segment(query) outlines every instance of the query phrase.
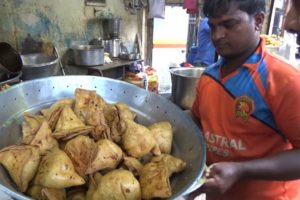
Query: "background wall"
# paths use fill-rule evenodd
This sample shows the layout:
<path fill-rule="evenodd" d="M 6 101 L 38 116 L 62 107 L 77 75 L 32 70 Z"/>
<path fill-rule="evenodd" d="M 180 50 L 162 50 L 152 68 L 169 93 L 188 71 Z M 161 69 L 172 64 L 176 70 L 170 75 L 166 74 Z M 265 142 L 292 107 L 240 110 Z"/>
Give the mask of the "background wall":
<path fill-rule="evenodd" d="M 135 34 L 142 31 L 142 11 L 134 15 L 125 10 L 123 1 L 117 0 L 107 0 L 106 7 L 101 7 L 85 6 L 84 0 L 0 0 L 0 11 L 1 15 L 0 22 L 0 41 L 8 42 L 19 51 L 30 52 L 41 47 L 42 43 L 51 42 L 62 52 L 71 46 L 72 41 L 90 40 L 96 37 L 103 37 L 103 30 L 102 23 L 104 17 L 121 17 L 121 37 L 125 43 L 129 45 L 135 41 Z"/>

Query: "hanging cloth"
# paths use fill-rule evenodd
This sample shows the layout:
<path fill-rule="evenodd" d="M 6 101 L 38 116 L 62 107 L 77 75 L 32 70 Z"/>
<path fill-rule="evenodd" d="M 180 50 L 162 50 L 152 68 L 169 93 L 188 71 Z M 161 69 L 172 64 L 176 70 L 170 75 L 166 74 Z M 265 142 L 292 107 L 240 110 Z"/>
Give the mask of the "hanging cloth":
<path fill-rule="evenodd" d="M 198 0 L 184 0 L 183 4 L 183 8 L 186 9 L 187 9 L 187 13 L 191 14 L 195 14 L 198 13 Z"/>
<path fill-rule="evenodd" d="M 148 0 L 149 9 L 149 13 L 148 18 L 160 18 L 164 19 L 165 17 L 165 0 Z"/>

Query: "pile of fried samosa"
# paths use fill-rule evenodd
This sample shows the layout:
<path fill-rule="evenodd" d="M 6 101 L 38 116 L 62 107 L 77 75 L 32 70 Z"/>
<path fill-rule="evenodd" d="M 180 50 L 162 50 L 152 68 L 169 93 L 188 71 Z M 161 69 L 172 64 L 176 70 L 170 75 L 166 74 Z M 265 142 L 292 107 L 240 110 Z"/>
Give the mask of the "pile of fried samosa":
<path fill-rule="evenodd" d="M 9 146 L 0 150 L 0 162 L 5 168 L 15 184 L 18 190 L 35 199 L 48 200 L 63 200 L 67 199 L 74 200 L 133 200 L 157 198 L 169 198 L 172 194 L 170 183 L 170 176 L 185 169 L 187 163 L 171 155 L 171 150 L 173 134 L 171 124 L 167 122 L 158 122 L 146 127 L 135 122 L 135 113 L 124 103 L 109 104 L 94 91 L 76 88 L 75 93 L 75 99 L 67 98 L 59 100 L 46 109 L 41 109 L 39 114 L 24 113 L 24 120 L 22 124 L 22 131 L 23 135 L 21 144 Z"/>

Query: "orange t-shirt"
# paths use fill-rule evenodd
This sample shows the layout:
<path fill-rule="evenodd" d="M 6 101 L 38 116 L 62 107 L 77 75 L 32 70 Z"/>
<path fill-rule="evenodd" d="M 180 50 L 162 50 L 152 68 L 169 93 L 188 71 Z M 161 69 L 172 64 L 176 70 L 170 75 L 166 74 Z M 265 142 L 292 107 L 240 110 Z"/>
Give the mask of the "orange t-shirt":
<path fill-rule="evenodd" d="M 236 70 L 225 77 L 221 78 L 221 69 L 225 64 L 224 60 L 220 59 L 217 63 L 207 68 L 197 83 L 197 95 L 192 110 L 193 114 L 199 118 L 206 143 L 207 153 L 207 164 L 209 165 L 217 162 L 228 161 L 242 161 L 260 158 L 272 155 L 293 148 L 300 148 L 300 72 L 282 59 L 266 51 L 263 38 L 261 40 L 260 45 L 254 53 L 249 57 L 245 63 Z M 265 181 L 255 180 L 253 181 L 242 181 L 235 185 L 227 192 L 216 199 L 220 200 L 300 200 L 300 181 Z"/>

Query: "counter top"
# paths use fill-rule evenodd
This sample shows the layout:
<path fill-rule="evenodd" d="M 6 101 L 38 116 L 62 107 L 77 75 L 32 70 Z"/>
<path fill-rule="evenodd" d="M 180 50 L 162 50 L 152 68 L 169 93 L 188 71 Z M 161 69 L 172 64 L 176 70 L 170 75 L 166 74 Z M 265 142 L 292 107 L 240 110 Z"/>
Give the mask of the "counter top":
<path fill-rule="evenodd" d="M 111 71 L 118 70 L 132 64 L 132 63 L 136 62 L 140 62 L 144 61 L 140 59 L 138 60 L 122 60 L 117 58 L 112 60 L 113 62 L 107 64 L 94 66 L 79 66 L 72 64 L 71 63 L 63 66 L 66 74 L 69 75 L 76 75 L 89 74 L 93 71 L 101 71 L 99 72 L 107 71 Z"/>

